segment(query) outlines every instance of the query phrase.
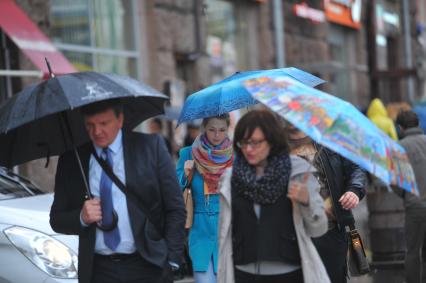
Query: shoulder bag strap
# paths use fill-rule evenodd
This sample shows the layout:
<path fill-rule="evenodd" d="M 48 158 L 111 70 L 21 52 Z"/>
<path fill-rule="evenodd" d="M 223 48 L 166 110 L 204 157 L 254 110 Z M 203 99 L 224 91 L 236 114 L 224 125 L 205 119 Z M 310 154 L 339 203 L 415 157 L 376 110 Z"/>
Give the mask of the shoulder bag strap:
<path fill-rule="evenodd" d="M 195 163 L 194 166 L 191 170 L 188 176 L 187 177 L 188 182 L 187 183 L 186 188 L 190 188 L 191 186 L 192 181 L 194 176 L 195 170 Z"/>

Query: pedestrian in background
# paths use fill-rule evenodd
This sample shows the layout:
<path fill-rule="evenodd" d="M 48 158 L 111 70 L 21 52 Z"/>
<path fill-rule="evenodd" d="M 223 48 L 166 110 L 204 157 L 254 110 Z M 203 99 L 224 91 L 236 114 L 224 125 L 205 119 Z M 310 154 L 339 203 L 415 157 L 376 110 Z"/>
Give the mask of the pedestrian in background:
<path fill-rule="evenodd" d="M 328 231 L 325 235 L 312 239 L 315 245 L 327 270 L 332 283 L 342 283 L 347 282 L 347 269 L 346 260 L 348 248 L 348 241 L 346 233 L 346 226 L 356 223 L 350 210 L 356 207 L 365 194 L 365 188 L 367 181 L 366 173 L 358 166 L 334 152 L 313 142 L 307 135 L 293 126 L 288 125 L 291 153 L 301 157 L 311 163 L 317 170 L 316 174 L 321 187 L 320 193 L 324 200 L 325 209 L 328 219 Z"/>
<path fill-rule="evenodd" d="M 192 122 L 187 124 L 187 132 L 184 139 L 184 147 L 189 146 L 191 146 L 196 138 L 200 133 L 200 125 L 194 122 Z"/>
<path fill-rule="evenodd" d="M 180 151 L 176 169 L 177 174 L 182 190 L 187 184 L 189 175 L 193 169 L 193 175 L 191 187 L 194 206 L 194 213 L 193 224 L 190 230 L 189 237 L 189 252 L 194 273 L 194 279 L 196 283 L 216 283 L 218 252 L 217 236 L 219 207 L 218 182 L 225 169 L 231 166 L 233 161 L 233 152 L 232 143 L 228 137 L 228 130 L 230 122 L 229 114 L 219 116 L 215 117 L 205 118 L 202 123 L 203 131 L 195 140 L 191 146 L 182 148 Z"/>
<path fill-rule="evenodd" d="M 415 283 L 426 282 L 426 271 L 422 270 L 422 252 L 426 247 L 426 173 L 426 136 L 423 131 L 419 126 L 419 119 L 415 112 L 409 110 L 400 112 L 397 117 L 396 122 L 400 129 L 402 137 L 400 143 L 406 151 L 414 172 L 420 196 L 418 197 L 401 189 L 401 195 L 404 199 L 405 215 L 405 228 L 406 250 L 405 266 L 406 278 L 406 283 Z"/>
<path fill-rule="evenodd" d="M 319 185 L 312 173 L 314 169 L 309 163 L 298 157 L 289 155 L 289 148 L 284 128 L 274 114 L 264 109 L 250 112 L 241 118 L 236 127 L 234 135 L 234 145 L 236 159 L 232 168 L 226 171 L 221 182 L 221 205 L 219 233 L 220 241 L 220 260 L 218 282 L 223 283 L 235 282 L 240 283 L 260 282 L 264 283 L 275 282 L 300 283 L 329 282 L 325 269 L 309 237 L 319 236 L 327 231 L 327 222 L 322 200 L 319 194 Z M 309 279 L 314 275 L 316 279 Z"/>
<path fill-rule="evenodd" d="M 152 118 L 149 123 L 149 127 L 150 133 L 160 135 L 163 139 L 166 145 L 168 152 L 172 155 L 173 153 L 171 144 L 167 137 L 165 137 L 163 133 L 163 129 L 162 120 L 159 118 Z"/>
<path fill-rule="evenodd" d="M 383 103 L 380 99 L 376 98 L 371 101 L 371 102 L 368 108 L 367 113 L 367 117 L 380 129 L 384 132 L 390 137 L 394 140 L 398 140 L 398 138 L 394 122 L 393 121 L 388 115 L 388 113 Z"/>

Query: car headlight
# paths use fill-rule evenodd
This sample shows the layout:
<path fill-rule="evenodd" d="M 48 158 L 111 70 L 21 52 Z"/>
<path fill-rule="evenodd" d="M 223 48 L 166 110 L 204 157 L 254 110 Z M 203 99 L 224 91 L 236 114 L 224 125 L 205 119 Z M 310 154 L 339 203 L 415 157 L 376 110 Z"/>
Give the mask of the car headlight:
<path fill-rule="evenodd" d="M 67 279 L 77 278 L 77 273 L 78 259 L 76 254 L 64 244 L 57 240 L 41 232 L 27 228 L 14 226 L 10 228 L 5 229 L 4 232 L 13 245 L 38 267 L 49 275 L 53 277 Z"/>

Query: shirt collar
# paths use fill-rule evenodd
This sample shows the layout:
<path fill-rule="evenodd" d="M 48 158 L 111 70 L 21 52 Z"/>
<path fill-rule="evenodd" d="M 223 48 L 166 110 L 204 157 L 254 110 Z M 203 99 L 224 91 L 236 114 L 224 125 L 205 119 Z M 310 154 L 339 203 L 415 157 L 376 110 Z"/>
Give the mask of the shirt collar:
<path fill-rule="evenodd" d="M 121 149 L 122 143 L 122 130 L 119 130 L 118 134 L 117 135 L 114 140 L 108 147 L 112 152 L 115 155 Z M 95 145 L 94 146 L 98 155 L 100 156 L 102 153 L 103 148 L 102 148 Z"/>

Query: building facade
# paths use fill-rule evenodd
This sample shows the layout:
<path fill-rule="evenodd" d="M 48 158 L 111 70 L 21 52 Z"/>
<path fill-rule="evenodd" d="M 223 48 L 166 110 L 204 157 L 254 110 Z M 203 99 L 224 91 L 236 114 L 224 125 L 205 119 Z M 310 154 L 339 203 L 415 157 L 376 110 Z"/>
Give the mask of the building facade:
<path fill-rule="evenodd" d="M 372 97 L 380 97 L 386 102 L 411 100 L 408 78 L 412 79 L 415 89 L 418 81 L 415 76 L 415 51 L 417 37 L 414 31 L 417 19 L 415 1 L 376 0 L 372 1 L 352 0 L 291 0 L 285 1 L 265 0 L 26 0 L 15 1 L 46 34 L 78 71 L 89 70 L 111 72 L 128 75 L 144 82 L 169 95 L 171 105 L 179 110 L 188 95 L 235 72 L 253 69 L 268 69 L 286 66 L 298 67 L 326 79 L 327 83 L 319 88 L 351 102 L 360 109 L 366 108 Z M 21 166 L 20 171 L 51 191 L 56 164 L 52 161 L 47 171 L 43 168 L 44 160 L 32 165 Z M 6 41 L 9 47 L 10 67 L 27 70 L 35 68 L 11 41 Z M 39 79 L 32 77 L 13 77 L 10 84 L 13 94 L 29 83 Z M 1 99 L 6 98 L 5 83 L 6 77 L 1 77 Z M 409 36 L 405 36 L 404 14 L 408 18 Z M 408 10 L 404 10 L 404 2 L 408 2 Z M 178 144 L 183 132 L 177 134 Z M 174 122 L 168 122 L 170 132 Z M 412 52 L 405 52 L 408 45 Z M 411 66 L 407 62 L 411 55 Z"/>

